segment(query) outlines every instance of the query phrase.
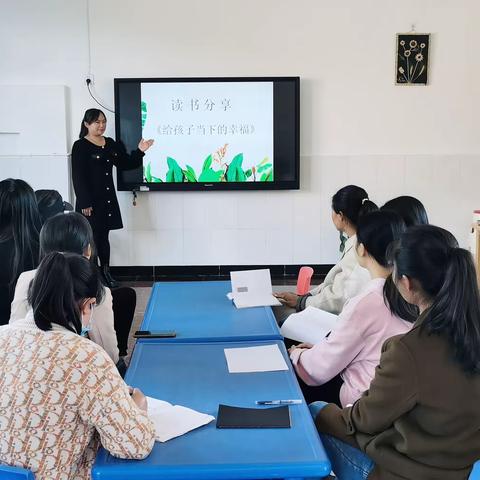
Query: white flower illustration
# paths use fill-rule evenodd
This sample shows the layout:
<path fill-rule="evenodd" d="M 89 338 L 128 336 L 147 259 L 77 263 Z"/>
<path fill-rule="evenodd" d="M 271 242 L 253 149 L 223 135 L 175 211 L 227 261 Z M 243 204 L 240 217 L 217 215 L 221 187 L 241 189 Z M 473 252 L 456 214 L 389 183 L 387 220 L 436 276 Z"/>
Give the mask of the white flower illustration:
<path fill-rule="evenodd" d="M 417 46 L 417 42 L 416 40 L 412 40 L 409 42 L 410 48 L 415 48 Z"/>
<path fill-rule="evenodd" d="M 400 43 L 401 46 L 404 46 L 405 45 L 405 41 L 403 40 L 401 40 Z"/>
<path fill-rule="evenodd" d="M 421 43 L 420 46 L 422 49 L 425 48 L 426 44 L 425 43 Z"/>
<path fill-rule="evenodd" d="M 416 61 L 419 62 L 423 60 L 423 55 L 420 53 L 418 53 L 415 57 Z"/>
<path fill-rule="evenodd" d="M 410 50 L 405 50 L 404 55 L 405 57 L 409 57 L 411 53 Z"/>

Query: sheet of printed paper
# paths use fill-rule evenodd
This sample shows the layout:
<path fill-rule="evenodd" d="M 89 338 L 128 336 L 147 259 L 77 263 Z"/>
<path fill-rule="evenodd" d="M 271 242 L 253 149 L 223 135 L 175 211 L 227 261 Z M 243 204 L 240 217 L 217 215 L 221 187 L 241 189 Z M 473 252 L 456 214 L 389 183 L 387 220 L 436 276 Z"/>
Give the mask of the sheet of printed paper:
<path fill-rule="evenodd" d="M 280 350 L 276 344 L 271 345 L 253 347 L 235 348 L 224 349 L 225 355 L 227 362 L 229 373 L 246 373 L 255 372 L 278 371 L 288 370 L 288 367 Z"/>

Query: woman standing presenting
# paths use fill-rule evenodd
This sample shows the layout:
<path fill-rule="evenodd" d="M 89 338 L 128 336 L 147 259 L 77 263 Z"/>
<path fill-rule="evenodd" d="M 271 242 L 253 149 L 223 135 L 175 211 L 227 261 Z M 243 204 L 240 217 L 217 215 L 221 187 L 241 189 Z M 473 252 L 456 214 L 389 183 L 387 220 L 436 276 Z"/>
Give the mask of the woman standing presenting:
<path fill-rule="evenodd" d="M 108 236 L 110 230 L 121 229 L 123 225 L 119 206 L 115 191 L 112 174 L 113 165 L 122 170 L 137 168 L 142 165 L 142 159 L 146 150 L 153 144 L 153 140 L 147 140 L 141 139 L 136 150 L 129 155 L 123 144 L 103 135 L 106 128 L 106 117 L 100 109 L 88 109 L 85 113 L 81 126 L 79 138 L 74 144 L 72 150 L 72 172 L 73 182 L 76 198 L 76 210 L 86 216 L 92 227 L 97 252 L 105 281 L 109 287 L 115 287 L 116 283 L 109 273 L 110 247 Z"/>

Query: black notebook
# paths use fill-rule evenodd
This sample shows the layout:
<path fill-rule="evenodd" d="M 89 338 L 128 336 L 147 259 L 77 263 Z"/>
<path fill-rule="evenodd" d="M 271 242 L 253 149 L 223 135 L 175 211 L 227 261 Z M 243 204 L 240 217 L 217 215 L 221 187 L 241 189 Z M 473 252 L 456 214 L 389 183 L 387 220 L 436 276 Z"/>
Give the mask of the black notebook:
<path fill-rule="evenodd" d="M 220 404 L 218 410 L 216 428 L 291 428 L 289 405 L 270 408 L 246 408 L 230 406 Z"/>

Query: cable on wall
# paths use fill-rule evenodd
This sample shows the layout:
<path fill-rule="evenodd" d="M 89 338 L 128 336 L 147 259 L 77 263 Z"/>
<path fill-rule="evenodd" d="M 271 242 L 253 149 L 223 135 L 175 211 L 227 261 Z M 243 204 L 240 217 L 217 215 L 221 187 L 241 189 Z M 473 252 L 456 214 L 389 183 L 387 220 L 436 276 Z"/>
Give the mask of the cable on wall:
<path fill-rule="evenodd" d="M 91 50 L 91 41 L 90 18 L 90 0 L 86 0 L 86 19 L 87 35 L 88 67 L 88 72 L 85 78 L 85 82 L 89 93 L 93 100 L 100 106 L 104 109 L 110 112 L 115 114 L 115 111 L 102 104 L 95 96 L 92 91 L 91 86 L 93 82 Z"/>

